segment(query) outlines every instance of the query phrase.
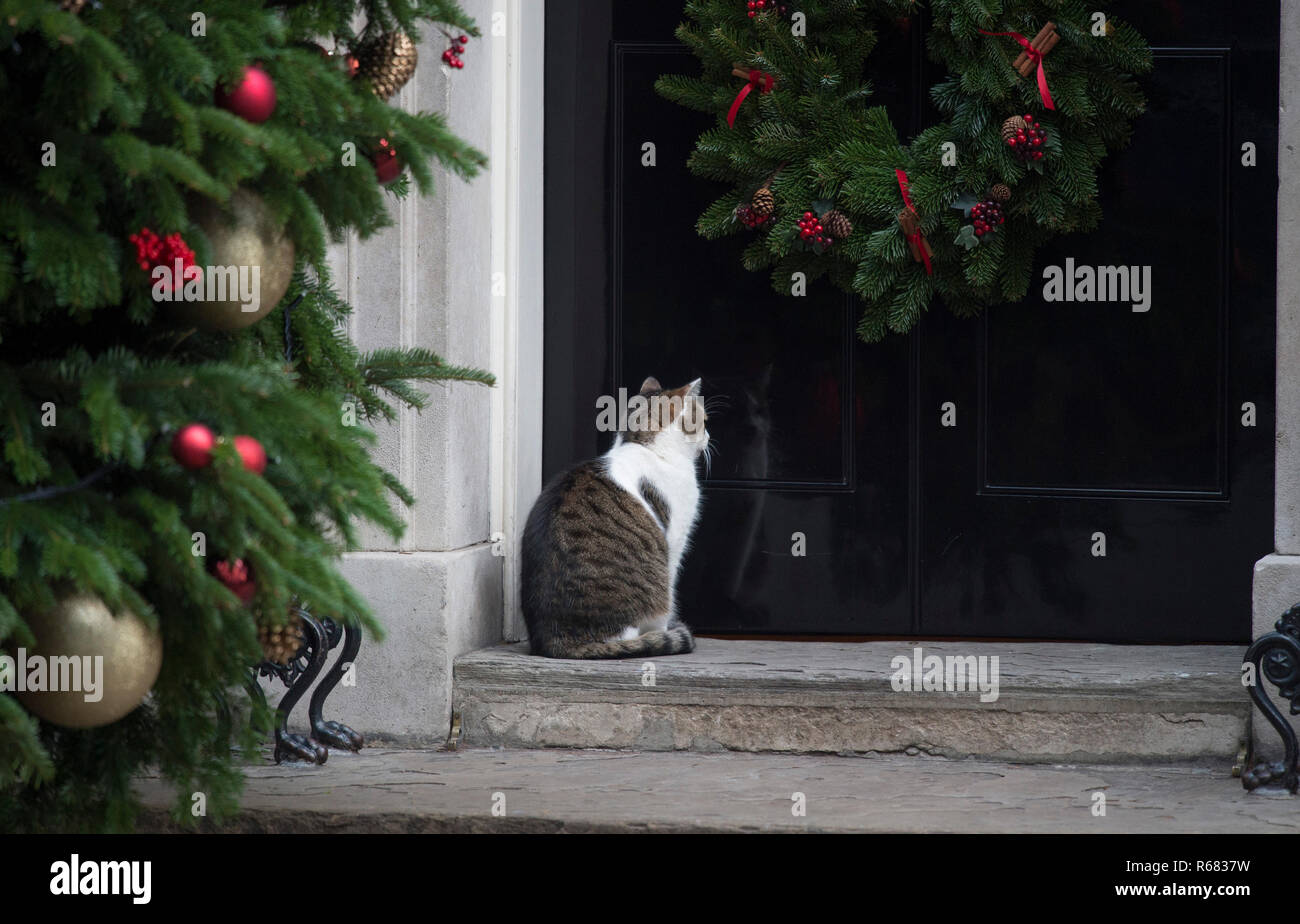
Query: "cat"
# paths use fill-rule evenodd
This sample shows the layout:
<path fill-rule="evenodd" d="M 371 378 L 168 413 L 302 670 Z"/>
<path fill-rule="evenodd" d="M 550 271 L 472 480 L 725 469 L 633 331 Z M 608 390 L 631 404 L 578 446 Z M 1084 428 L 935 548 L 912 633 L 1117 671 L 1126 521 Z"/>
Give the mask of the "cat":
<path fill-rule="evenodd" d="M 674 584 L 699 512 L 700 496 L 695 462 L 709 447 L 700 380 L 666 391 L 653 376 L 645 380 L 639 392 L 649 409 L 638 414 L 630 401 L 627 427 L 618 433 L 610 450 L 596 459 L 578 464 L 554 478 L 543 490 L 528 516 L 521 548 L 522 607 L 532 654 L 550 657 L 584 659 L 639 657 L 687 653 L 695 648 L 694 636 L 676 614 Z"/>

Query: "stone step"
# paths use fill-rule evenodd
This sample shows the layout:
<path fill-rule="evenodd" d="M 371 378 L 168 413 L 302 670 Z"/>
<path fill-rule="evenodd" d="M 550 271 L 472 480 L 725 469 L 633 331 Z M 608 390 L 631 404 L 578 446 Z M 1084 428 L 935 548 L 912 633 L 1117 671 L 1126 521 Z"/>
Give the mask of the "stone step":
<path fill-rule="evenodd" d="M 478 747 L 783 752 L 844 754 L 899 753 L 1034 762 L 1115 762 L 1156 758 L 1233 760 L 1246 736 L 1251 704 L 1239 678 L 1243 650 L 1235 646 L 1125 646 L 1063 643 L 872 642 L 866 643 L 721 640 L 702 638 L 695 653 L 647 660 L 601 661 L 554 660 L 529 655 L 524 644 L 490 647 L 457 658 L 454 667 L 453 709 L 459 716 L 463 746 Z M 895 691 L 896 656 L 912 664 L 916 646 L 923 656 L 997 658 L 997 699 L 986 702 L 975 692 Z"/>

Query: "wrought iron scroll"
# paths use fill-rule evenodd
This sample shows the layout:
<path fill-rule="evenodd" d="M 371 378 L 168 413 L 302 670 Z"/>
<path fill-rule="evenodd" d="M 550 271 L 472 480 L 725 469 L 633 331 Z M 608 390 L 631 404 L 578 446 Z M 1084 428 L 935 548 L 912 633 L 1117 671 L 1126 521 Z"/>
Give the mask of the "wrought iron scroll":
<path fill-rule="evenodd" d="M 1300 714 L 1300 629 L 1300 604 L 1285 612 L 1275 625 L 1275 630 L 1256 639 L 1246 652 L 1245 663 L 1254 665 L 1254 682 L 1249 687 L 1252 700 L 1283 740 L 1284 758 L 1279 762 L 1257 764 L 1242 775 L 1243 786 L 1249 791 L 1268 784 L 1277 783 L 1293 795 L 1300 786 L 1300 776 L 1297 771 L 1298 746 L 1296 733 L 1288 719 L 1265 691 L 1265 680 L 1277 687 L 1278 696 L 1289 704 L 1289 715 Z"/>
<path fill-rule="evenodd" d="M 303 640 L 297 652 L 284 665 L 265 659 L 256 669 L 256 676 L 279 679 L 288 689 L 277 705 L 277 719 L 274 731 L 274 756 L 277 764 L 286 759 L 322 764 L 327 760 L 329 746 L 358 752 L 364 745 L 364 737 L 344 724 L 324 719 L 323 714 L 326 699 L 341 680 L 359 652 L 362 636 L 359 626 L 349 625 L 341 628 L 329 618 L 317 619 L 301 604 L 297 609 L 301 622 Z M 310 732 L 306 735 L 289 732 L 288 725 L 290 714 L 320 676 L 331 651 L 341 642 L 343 646 L 340 655 L 312 694 L 308 709 Z M 261 697 L 261 688 L 250 674 L 250 689 Z"/>

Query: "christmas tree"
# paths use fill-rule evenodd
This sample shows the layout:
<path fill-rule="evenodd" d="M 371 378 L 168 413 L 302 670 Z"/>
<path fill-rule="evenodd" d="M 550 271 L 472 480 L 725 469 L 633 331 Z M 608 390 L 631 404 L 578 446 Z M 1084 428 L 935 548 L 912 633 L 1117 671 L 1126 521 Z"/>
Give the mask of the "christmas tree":
<path fill-rule="evenodd" d="M 330 285 L 325 246 L 353 231 L 364 237 L 389 224 L 389 194 L 432 193 L 434 160 L 459 177 L 474 176 L 486 159 L 452 133 L 438 113 L 408 114 L 387 101 L 412 72 L 421 30 L 447 34 L 446 70 L 452 75 L 476 26 L 452 0 L 385 0 L 206 4 L 9 0 L 0 4 L 0 108 L 6 133 L 0 189 L 0 692 L 0 830 L 121 830 L 132 824 L 131 779 L 153 766 L 178 788 L 178 816 L 188 820 L 191 793 L 204 793 L 210 818 L 232 810 L 242 782 L 235 751 L 257 754 L 269 716 L 244 693 L 250 669 L 264 658 L 258 633 L 284 625 L 297 604 L 341 624 L 381 628 L 335 567 L 363 520 L 400 533 L 393 500 L 413 501 L 398 481 L 371 461 L 368 422 L 392 420 L 396 405 L 423 407 L 422 382 L 493 379 L 418 348 L 359 353 L 340 327 L 351 310 Z M 100 700 L 67 701 L 15 675 L 20 656 L 53 656 L 95 620 L 105 652 Z"/>

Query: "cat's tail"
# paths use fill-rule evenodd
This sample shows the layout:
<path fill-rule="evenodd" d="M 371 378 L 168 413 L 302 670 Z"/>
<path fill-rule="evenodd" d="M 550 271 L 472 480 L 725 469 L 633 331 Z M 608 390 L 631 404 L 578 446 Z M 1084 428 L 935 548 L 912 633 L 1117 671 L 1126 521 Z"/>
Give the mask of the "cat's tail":
<path fill-rule="evenodd" d="M 695 639 L 687 626 L 679 624 L 664 630 L 653 630 L 632 639 L 574 644 L 558 640 L 542 645 L 539 654 L 554 658 L 583 659 L 608 659 L 646 657 L 689 653 L 695 649 Z"/>

